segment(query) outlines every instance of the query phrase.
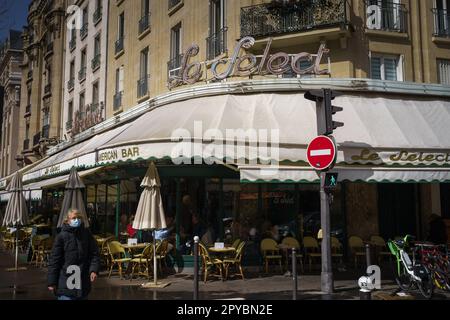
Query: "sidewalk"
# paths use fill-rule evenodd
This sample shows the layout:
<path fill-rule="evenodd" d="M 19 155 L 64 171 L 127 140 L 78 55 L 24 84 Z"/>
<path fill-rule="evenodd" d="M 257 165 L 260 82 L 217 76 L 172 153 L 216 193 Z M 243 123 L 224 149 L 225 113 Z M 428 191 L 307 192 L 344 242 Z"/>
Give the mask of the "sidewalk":
<path fill-rule="evenodd" d="M 267 275 L 255 273 L 246 273 L 246 280 L 231 278 L 224 282 L 212 278 L 205 284 L 202 280 L 199 285 L 200 298 L 205 300 L 222 299 L 271 300 L 292 300 L 293 281 L 291 277 L 280 275 Z M 120 280 L 116 275 L 108 279 L 106 272 L 102 272 L 89 297 L 90 300 L 160 300 L 193 299 L 193 275 L 178 274 L 165 277 L 160 281 L 171 284 L 164 289 L 142 289 L 141 284 L 148 281 L 142 279 L 136 280 Z M 51 300 L 56 298 L 46 289 L 46 269 L 29 266 L 26 271 L 12 272 L 5 272 L 6 268 L 13 266 L 13 257 L 8 253 L 0 252 L 0 300 L 9 300 L 13 299 L 26 300 Z M 359 289 L 357 285 L 357 280 L 363 271 L 355 271 L 339 272 L 334 273 L 335 281 L 335 293 L 330 296 L 324 295 L 320 292 L 320 274 L 300 275 L 298 279 L 298 292 L 297 296 L 299 300 L 323 299 L 342 300 L 359 300 Z M 373 299 L 385 299 L 398 288 L 392 280 L 384 280 L 382 284 L 382 290 L 373 295 Z M 434 299 L 450 299 L 450 294 L 437 290 Z M 416 293 L 409 298 L 422 299 Z M 16 290 L 13 289 L 16 283 Z"/>

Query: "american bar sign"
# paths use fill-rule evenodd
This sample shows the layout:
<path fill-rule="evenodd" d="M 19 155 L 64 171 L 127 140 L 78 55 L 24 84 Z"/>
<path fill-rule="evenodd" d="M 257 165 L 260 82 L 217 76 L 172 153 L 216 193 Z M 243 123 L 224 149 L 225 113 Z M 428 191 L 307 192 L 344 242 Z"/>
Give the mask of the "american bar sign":
<path fill-rule="evenodd" d="M 190 59 L 198 55 L 200 47 L 196 44 L 192 44 L 185 52 L 182 57 L 180 68 L 171 71 L 177 71 L 175 75 L 169 73 L 168 86 L 171 89 L 184 84 L 193 84 L 199 81 L 204 77 L 208 77 L 208 64 L 212 75 L 212 80 L 220 81 L 230 77 L 246 77 L 256 75 L 281 75 L 291 72 L 300 75 L 312 74 L 315 75 L 330 75 L 329 69 L 320 69 L 321 61 L 324 55 L 329 53 L 329 49 L 326 48 L 325 44 L 321 44 L 318 50 L 317 54 L 302 52 L 294 55 L 290 55 L 284 52 L 280 52 L 270 55 L 270 51 L 273 39 L 269 38 L 267 45 L 262 56 L 257 56 L 247 52 L 245 55 L 240 55 L 242 49 L 247 50 L 252 48 L 256 40 L 252 37 L 244 37 L 238 42 L 229 59 L 218 59 L 211 62 L 191 62 Z M 303 67 L 299 64 L 303 61 L 308 62 L 308 66 Z"/>

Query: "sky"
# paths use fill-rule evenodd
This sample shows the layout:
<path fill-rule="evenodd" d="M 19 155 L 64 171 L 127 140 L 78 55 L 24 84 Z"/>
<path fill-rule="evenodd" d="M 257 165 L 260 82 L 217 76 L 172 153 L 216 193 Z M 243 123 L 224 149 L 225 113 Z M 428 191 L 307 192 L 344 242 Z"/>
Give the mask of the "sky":
<path fill-rule="evenodd" d="M 0 0 L 0 6 L 6 2 L 8 6 L 9 10 L 8 14 L 0 17 L 1 21 L 0 22 L 1 29 L 0 30 L 0 42 L 3 42 L 7 36 L 7 30 L 10 29 L 22 30 L 24 25 L 26 24 L 27 17 L 28 11 L 28 5 L 30 2 L 30 0 Z M 4 25 L 7 28 L 3 28 Z"/>

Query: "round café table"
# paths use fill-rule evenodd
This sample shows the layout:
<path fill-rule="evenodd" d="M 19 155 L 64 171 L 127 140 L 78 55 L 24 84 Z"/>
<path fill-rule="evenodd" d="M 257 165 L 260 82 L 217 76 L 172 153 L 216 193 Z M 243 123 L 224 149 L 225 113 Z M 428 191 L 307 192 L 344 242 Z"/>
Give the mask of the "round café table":
<path fill-rule="evenodd" d="M 231 247 L 218 248 L 212 247 L 208 248 L 208 251 L 212 254 L 216 256 L 220 256 L 220 258 L 219 259 L 223 261 L 226 255 L 229 254 L 233 254 L 236 252 L 236 248 L 229 246 Z M 223 282 L 225 279 L 224 271 L 222 265 L 219 267 L 221 268 L 222 280 Z"/>

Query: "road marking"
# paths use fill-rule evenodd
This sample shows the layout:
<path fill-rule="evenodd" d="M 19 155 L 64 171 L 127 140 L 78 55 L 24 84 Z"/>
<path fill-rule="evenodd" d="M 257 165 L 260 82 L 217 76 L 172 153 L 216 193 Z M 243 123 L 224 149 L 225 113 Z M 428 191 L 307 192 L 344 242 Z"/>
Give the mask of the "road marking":
<path fill-rule="evenodd" d="M 323 149 L 321 150 L 311 150 L 310 152 L 310 156 L 322 156 L 331 155 L 331 151 L 333 150 L 329 149 Z"/>

